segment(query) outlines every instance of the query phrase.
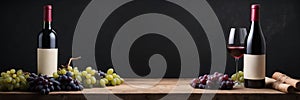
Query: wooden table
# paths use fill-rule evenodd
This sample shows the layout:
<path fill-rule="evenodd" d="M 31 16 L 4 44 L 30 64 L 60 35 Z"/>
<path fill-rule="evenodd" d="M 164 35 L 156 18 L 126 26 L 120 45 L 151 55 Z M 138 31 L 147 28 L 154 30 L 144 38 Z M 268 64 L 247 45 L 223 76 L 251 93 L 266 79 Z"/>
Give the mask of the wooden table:
<path fill-rule="evenodd" d="M 181 100 L 186 98 L 184 97 L 189 97 L 187 99 L 198 100 L 202 97 L 204 99 L 206 98 L 218 100 L 288 100 L 300 100 L 300 93 L 290 94 L 286 94 L 275 90 L 269 89 L 258 89 L 238 88 L 231 90 L 216 90 L 198 89 L 194 89 L 188 84 L 191 79 L 161 79 L 163 80 L 157 79 L 125 79 L 126 83 L 119 86 L 100 88 L 84 89 L 84 91 L 66 92 L 52 92 L 48 95 L 39 95 L 38 93 L 26 92 L 0 92 L 0 100 L 44 100 L 87 100 L 85 99 L 93 100 L 97 99 L 98 100 L 117 100 L 118 98 L 134 100 L 154 100 L 162 98 L 166 99 Z"/>

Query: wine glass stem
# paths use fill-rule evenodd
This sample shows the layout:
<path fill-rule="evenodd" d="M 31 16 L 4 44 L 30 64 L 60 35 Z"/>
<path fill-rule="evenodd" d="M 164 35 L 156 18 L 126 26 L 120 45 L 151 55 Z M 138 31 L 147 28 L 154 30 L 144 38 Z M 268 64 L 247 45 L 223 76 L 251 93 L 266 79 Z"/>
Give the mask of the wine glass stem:
<path fill-rule="evenodd" d="M 236 67 L 236 80 L 239 80 L 237 79 L 238 77 L 238 70 L 239 58 L 235 58 L 235 61 L 236 65 L 235 63 Z"/>

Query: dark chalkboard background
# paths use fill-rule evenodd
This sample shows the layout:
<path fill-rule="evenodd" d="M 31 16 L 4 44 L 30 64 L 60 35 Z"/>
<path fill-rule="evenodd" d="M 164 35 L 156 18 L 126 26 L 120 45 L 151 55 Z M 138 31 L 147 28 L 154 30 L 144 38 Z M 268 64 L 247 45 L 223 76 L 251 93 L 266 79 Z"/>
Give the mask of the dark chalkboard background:
<path fill-rule="evenodd" d="M 82 12 L 90 1 L 88 0 L 5 0 L 0 3 L 0 30 L 1 28 L 0 35 L 1 54 L 0 61 L 0 72 L 12 68 L 21 68 L 27 71 L 34 72 L 36 71 L 36 55 L 37 33 L 42 29 L 42 6 L 49 3 L 54 5 L 54 27 L 58 34 L 60 54 L 59 59 L 59 64 L 66 64 L 68 59 L 72 54 L 72 40 L 74 31 L 78 20 Z M 261 12 L 261 25 L 267 41 L 267 75 L 270 76 L 275 71 L 281 71 L 299 79 L 300 77 L 299 71 L 300 67 L 300 55 L 298 54 L 300 42 L 299 21 L 300 23 L 300 2 L 297 0 L 207 0 L 217 15 L 224 31 L 224 36 L 227 37 L 229 32 L 230 27 L 248 27 L 250 24 L 249 20 L 250 12 L 249 8 L 251 3 L 260 3 L 262 7 Z M 167 60 L 168 66 L 168 70 L 165 77 L 178 77 L 180 68 L 178 66 L 180 59 L 176 59 L 178 54 L 171 42 L 167 39 L 158 35 L 150 35 L 137 40 L 131 52 L 132 56 L 132 64 L 138 66 L 146 65 L 144 63 L 133 59 L 146 59 L 146 58 L 139 56 L 144 54 L 135 54 L 136 53 L 140 53 L 151 45 L 155 45 L 152 49 L 161 49 L 159 48 L 167 46 L 170 47 L 165 50 L 170 52 L 159 52 L 171 60 Z M 199 53 L 201 58 L 201 66 L 200 74 L 208 73 L 210 68 L 210 51 L 207 39 L 204 35 L 197 35 L 200 37 L 195 40 L 197 44 L 202 45 L 201 53 Z M 105 58 L 98 57 L 96 52 L 97 63 L 103 71 L 112 63 Z M 230 74 L 234 72 L 234 63 L 233 58 L 228 55 L 226 70 L 226 72 Z M 133 70 L 139 75 L 146 75 L 149 71 L 148 67 L 136 67 L 132 66 Z M 159 4 L 160 0 L 153 1 L 154 3 Z M 156 8 L 164 8 L 163 4 L 162 6 L 156 6 Z M 97 40 L 98 45 L 102 43 L 101 40 Z M 203 32 L 200 25 L 199 33 Z M 149 53 L 153 53 L 153 51 L 147 51 L 145 54 Z M 199 27 L 196 25 L 191 25 L 190 27 Z M 142 0 L 137 1 L 143 2 Z M 154 39 L 157 41 L 152 41 Z"/>

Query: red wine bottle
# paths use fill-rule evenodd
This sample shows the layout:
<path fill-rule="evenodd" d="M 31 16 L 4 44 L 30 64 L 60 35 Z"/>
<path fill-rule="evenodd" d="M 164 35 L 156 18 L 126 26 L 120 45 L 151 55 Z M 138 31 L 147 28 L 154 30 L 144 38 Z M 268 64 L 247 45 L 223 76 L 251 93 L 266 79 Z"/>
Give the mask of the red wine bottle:
<path fill-rule="evenodd" d="M 50 5 L 45 5 L 44 8 L 44 20 L 43 27 L 42 31 L 38 34 L 38 38 L 37 57 L 37 65 L 38 73 L 47 75 L 52 76 L 53 72 L 56 72 L 57 70 L 58 51 L 57 44 L 57 37 L 56 33 L 53 29 L 51 25 L 52 19 L 52 6 Z"/>
<path fill-rule="evenodd" d="M 264 88 L 265 86 L 265 70 L 266 62 L 265 64 L 266 50 L 266 45 L 262 30 L 261 31 L 260 20 L 260 15 L 259 9 L 260 11 L 260 5 L 258 4 L 253 4 L 251 7 L 251 28 L 249 33 L 246 38 L 245 43 L 244 65 L 244 82 L 245 87 L 250 88 Z"/>

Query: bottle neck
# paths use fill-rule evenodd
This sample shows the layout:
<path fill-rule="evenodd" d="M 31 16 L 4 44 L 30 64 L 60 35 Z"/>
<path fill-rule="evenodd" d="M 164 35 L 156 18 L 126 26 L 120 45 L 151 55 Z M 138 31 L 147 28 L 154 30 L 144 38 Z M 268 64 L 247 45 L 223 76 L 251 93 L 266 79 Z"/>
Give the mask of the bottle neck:
<path fill-rule="evenodd" d="M 259 8 L 252 8 L 251 11 L 251 21 L 253 22 L 257 22 L 258 24 L 260 17 L 259 13 L 260 15 Z"/>
<path fill-rule="evenodd" d="M 260 5 L 258 4 L 253 4 L 251 7 L 251 21 L 255 22 L 259 22 L 259 17 L 260 11 L 259 13 Z"/>
<path fill-rule="evenodd" d="M 52 15 L 52 6 L 51 5 L 47 5 L 45 6 L 44 7 L 44 16 L 43 20 L 44 22 L 43 29 L 47 29 L 51 30 L 52 28 L 51 29 Z"/>
<path fill-rule="evenodd" d="M 51 22 L 45 21 L 44 21 L 43 25 L 43 29 L 51 30 L 52 29 L 51 24 Z"/>

